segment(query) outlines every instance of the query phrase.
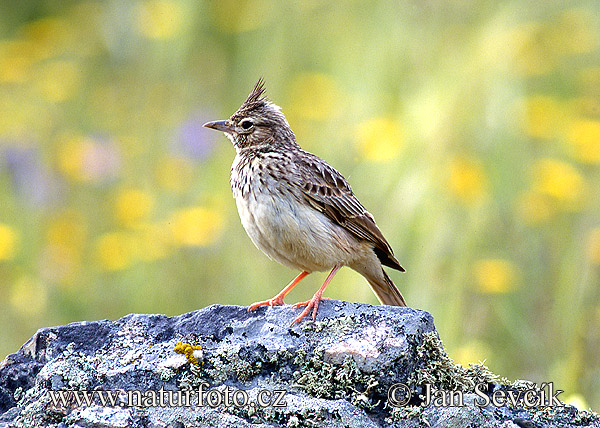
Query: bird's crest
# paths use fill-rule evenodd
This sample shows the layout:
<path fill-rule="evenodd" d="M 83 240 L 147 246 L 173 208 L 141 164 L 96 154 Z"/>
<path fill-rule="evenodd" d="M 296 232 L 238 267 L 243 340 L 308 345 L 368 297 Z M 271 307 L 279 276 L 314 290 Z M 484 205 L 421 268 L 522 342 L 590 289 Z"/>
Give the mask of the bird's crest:
<path fill-rule="evenodd" d="M 262 107 L 268 104 L 269 102 L 266 97 L 265 92 L 264 81 L 262 76 L 255 85 L 253 89 L 249 95 L 240 108 L 239 111 L 247 111 Z"/>
<path fill-rule="evenodd" d="M 262 76 L 257 82 L 248 97 L 232 117 L 232 119 L 244 116 L 250 112 L 258 112 L 275 111 L 279 112 L 279 107 L 271 103 L 267 98 L 265 94 L 265 85 Z"/>
<path fill-rule="evenodd" d="M 260 77 L 253 89 L 244 103 L 244 104 L 248 104 L 261 102 L 266 100 L 265 91 L 264 81 L 262 77 Z"/>

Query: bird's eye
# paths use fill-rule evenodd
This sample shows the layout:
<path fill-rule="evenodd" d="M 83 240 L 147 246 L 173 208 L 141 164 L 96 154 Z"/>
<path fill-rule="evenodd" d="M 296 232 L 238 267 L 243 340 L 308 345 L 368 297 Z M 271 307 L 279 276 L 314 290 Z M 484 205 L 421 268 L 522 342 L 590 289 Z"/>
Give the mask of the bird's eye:
<path fill-rule="evenodd" d="M 248 130 L 253 126 L 253 122 L 247 118 L 240 123 L 240 125 L 244 130 Z"/>

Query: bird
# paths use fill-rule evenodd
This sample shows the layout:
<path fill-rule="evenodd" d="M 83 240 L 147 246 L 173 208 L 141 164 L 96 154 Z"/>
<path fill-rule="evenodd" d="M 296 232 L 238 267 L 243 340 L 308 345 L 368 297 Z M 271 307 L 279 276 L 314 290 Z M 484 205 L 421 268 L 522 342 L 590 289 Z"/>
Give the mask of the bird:
<path fill-rule="evenodd" d="M 281 109 L 267 98 L 264 80 L 260 78 L 242 105 L 229 119 L 207 122 L 204 127 L 223 132 L 232 143 L 236 153 L 231 169 L 230 182 L 242 225 L 256 247 L 273 260 L 301 272 L 279 293 L 270 299 L 249 305 L 249 312 L 263 305 L 283 305 L 286 294 L 311 272 L 331 270 L 326 279 L 310 300 L 293 304 L 293 308 L 306 307 L 292 323 L 299 323 L 311 310 L 314 322 L 320 301 L 328 298 L 322 296 L 326 288 L 341 267 L 348 266 L 365 278 L 381 303 L 387 305 L 406 306 L 406 300 L 382 267 L 386 266 L 404 272 L 391 247 L 376 224 L 374 218 L 363 206 L 354 194 L 348 181 L 332 166 L 317 156 L 302 149 Z"/>

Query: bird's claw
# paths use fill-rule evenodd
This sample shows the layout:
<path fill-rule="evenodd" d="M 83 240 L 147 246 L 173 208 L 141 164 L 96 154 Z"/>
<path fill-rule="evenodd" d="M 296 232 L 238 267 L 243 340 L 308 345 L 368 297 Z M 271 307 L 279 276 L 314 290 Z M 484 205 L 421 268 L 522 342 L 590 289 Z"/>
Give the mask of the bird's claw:
<path fill-rule="evenodd" d="M 303 306 L 306 306 L 302 313 L 292 322 L 292 326 L 296 323 L 300 323 L 301 320 L 309 313 L 311 308 L 313 309 L 312 314 L 313 321 L 315 321 L 318 307 L 320 301 L 325 300 L 331 300 L 330 298 L 326 297 L 313 296 L 313 298 L 307 301 L 303 302 L 299 302 L 291 306 L 295 308 Z"/>
<path fill-rule="evenodd" d="M 248 311 L 252 311 L 258 308 L 258 307 L 267 305 L 270 306 L 284 305 L 284 303 L 283 298 L 279 296 L 276 296 L 272 298 L 264 301 L 256 302 L 250 305 L 248 309 Z"/>

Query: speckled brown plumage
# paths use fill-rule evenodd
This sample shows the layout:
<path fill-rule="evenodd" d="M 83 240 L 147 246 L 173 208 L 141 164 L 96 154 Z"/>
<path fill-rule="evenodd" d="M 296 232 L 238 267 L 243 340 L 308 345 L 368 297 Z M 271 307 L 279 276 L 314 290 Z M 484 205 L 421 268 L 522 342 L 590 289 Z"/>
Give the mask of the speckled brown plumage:
<path fill-rule="evenodd" d="M 382 268 L 382 264 L 397 270 L 404 271 L 370 213 L 359 202 L 345 178 L 334 168 L 318 157 L 301 149 L 285 117 L 278 107 L 264 97 L 264 83 L 260 79 L 245 102 L 228 120 L 209 122 L 204 126 L 225 132 L 236 148 L 236 156 L 232 166 L 230 182 L 242 223 L 254 244 L 271 258 L 285 265 L 303 271 L 286 288 L 274 298 L 251 305 L 250 310 L 262 305 L 283 304 L 283 297 L 305 276 L 314 271 L 332 270 L 325 282 L 311 300 L 293 306 L 307 306 L 295 322 L 299 322 L 312 308 L 314 317 L 324 289 L 340 267 L 349 266 L 365 277 L 383 304 L 406 306 L 405 300 L 392 281 Z"/>

